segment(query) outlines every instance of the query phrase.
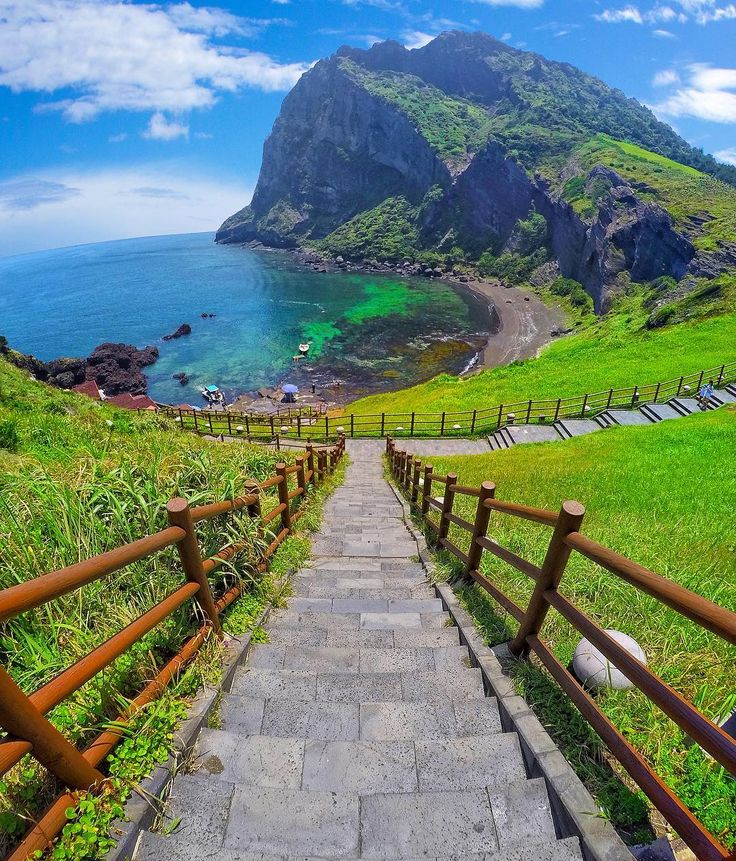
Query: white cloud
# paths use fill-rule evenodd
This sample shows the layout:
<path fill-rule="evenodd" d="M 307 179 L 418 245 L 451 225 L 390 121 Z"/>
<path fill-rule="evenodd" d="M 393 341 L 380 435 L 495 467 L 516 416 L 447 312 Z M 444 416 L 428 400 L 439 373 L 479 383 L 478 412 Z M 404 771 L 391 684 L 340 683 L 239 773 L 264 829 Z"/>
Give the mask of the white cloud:
<path fill-rule="evenodd" d="M 0 0 L 0 83 L 15 92 L 33 91 L 49 94 L 68 89 L 72 94 L 61 100 L 42 103 L 41 110 L 60 110 L 68 120 L 79 122 L 91 119 L 101 112 L 118 110 L 183 112 L 212 105 L 219 94 L 249 87 L 269 91 L 288 90 L 308 67 L 306 63 L 281 63 L 265 54 L 213 43 L 210 37 L 224 33 L 241 34 L 254 22 L 213 7 L 195 8 L 186 3 L 169 6 L 133 4 L 111 0 Z"/>
<path fill-rule="evenodd" d="M 622 23 L 627 22 L 641 24 L 645 21 L 638 7 L 632 5 L 628 5 L 620 9 L 615 10 L 607 9 L 601 13 L 593 16 L 597 20 L 606 23 Z"/>
<path fill-rule="evenodd" d="M 112 135 L 108 137 L 108 142 L 113 143 L 120 143 L 124 141 L 128 138 L 128 134 L 124 132 L 118 134 Z"/>
<path fill-rule="evenodd" d="M 125 170 L 86 172 L 73 170 L 33 176 L 20 176 L 0 184 L 0 256 L 47 248 L 147 235 L 214 230 L 231 213 L 242 207 L 252 196 L 252 188 L 243 183 L 211 179 L 157 165 Z"/>
<path fill-rule="evenodd" d="M 433 40 L 434 36 L 425 32 L 416 30 L 412 31 L 405 31 L 402 35 L 402 37 L 405 47 L 410 50 L 421 48 Z"/>
<path fill-rule="evenodd" d="M 676 35 L 670 31 L 662 29 L 656 29 L 652 31 L 652 35 L 657 38 L 672 39 L 677 39 Z"/>
<path fill-rule="evenodd" d="M 679 76 L 675 70 L 671 69 L 665 69 L 656 73 L 652 81 L 653 86 L 657 87 L 670 86 L 680 81 Z"/>
<path fill-rule="evenodd" d="M 719 151 L 715 153 L 715 157 L 722 162 L 728 163 L 736 166 L 736 147 L 728 149 Z"/>
<path fill-rule="evenodd" d="M 500 40 L 506 42 L 510 41 L 513 35 L 509 32 L 505 32 L 500 36 Z"/>
<path fill-rule="evenodd" d="M 175 121 L 168 121 L 161 112 L 156 112 L 150 119 L 147 129 L 142 133 L 142 137 L 152 140 L 170 141 L 182 137 L 188 137 L 189 133 L 189 126 Z"/>
<path fill-rule="evenodd" d="M 736 123 L 736 69 L 722 68 L 714 68 L 707 64 L 693 64 L 687 68 L 688 78 L 685 84 L 674 91 L 665 100 L 654 106 L 655 112 L 665 117 L 692 117 L 722 123 Z"/>

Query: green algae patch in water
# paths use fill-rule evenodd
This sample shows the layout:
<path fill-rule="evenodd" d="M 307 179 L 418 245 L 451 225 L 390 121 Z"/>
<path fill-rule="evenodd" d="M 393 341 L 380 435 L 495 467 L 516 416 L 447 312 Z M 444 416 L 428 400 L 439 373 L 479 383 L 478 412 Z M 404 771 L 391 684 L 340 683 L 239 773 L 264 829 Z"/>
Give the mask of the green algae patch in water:
<path fill-rule="evenodd" d="M 396 315 L 401 316 L 408 316 L 412 311 L 413 307 L 424 303 L 429 298 L 407 283 L 396 281 L 387 281 L 382 283 L 372 283 L 366 284 L 363 291 L 365 298 L 346 313 L 345 317 L 348 322 L 354 325 L 359 325 L 371 319 Z"/>
<path fill-rule="evenodd" d="M 303 332 L 304 340 L 309 342 L 311 345 L 309 354 L 311 358 L 318 358 L 323 354 L 325 345 L 337 337 L 342 334 L 342 330 L 338 328 L 330 321 L 315 321 L 310 323 L 303 328 Z"/>

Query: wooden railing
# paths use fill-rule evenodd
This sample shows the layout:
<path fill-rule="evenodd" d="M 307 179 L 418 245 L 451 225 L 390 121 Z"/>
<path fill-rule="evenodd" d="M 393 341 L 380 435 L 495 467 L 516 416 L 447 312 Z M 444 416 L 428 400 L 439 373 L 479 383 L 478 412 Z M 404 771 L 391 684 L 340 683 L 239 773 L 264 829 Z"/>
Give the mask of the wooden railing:
<path fill-rule="evenodd" d="M 243 412 L 181 409 L 160 405 L 160 412 L 176 421 L 182 429 L 193 430 L 203 434 L 237 436 L 253 440 L 274 439 L 280 436 L 325 440 L 334 439 L 341 433 L 351 437 L 459 437 L 490 434 L 510 424 L 551 424 L 560 419 L 591 418 L 609 409 L 634 409 L 645 403 L 663 403 L 674 397 L 694 397 L 703 383 L 712 379 L 716 387 L 736 381 L 736 360 L 713 368 L 702 370 L 661 382 L 600 391 L 567 398 L 528 400 L 479 408 L 469 411 L 432 413 L 409 412 L 368 415 L 344 414 L 336 416 L 315 413 L 268 415 Z"/>
<path fill-rule="evenodd" d="M 0 726 L 6 733 L 0 740 L 0 778 L 29 753 L 67 788 L 26 835 L 6 861 L 25 861 L 37 850 L 45 848 L 65 824 L 67 808 L 76 804 L 72 791 L 95 788 L 105 778 L 99 766 L 122 737 L 125 726 L 139 709 L 156 699 L 185 663 L 192 659 L 209 635 L 222 637 L 221 614 L 242 592 L 239 584 L 230 587 L 216 599 L 209 578 L 212 573 L 252 544 L 247 541 L 234 542 L 208 558 L 202 559 L 195 524 L 243 510 L 256 522 L 261 538 L 271 541 L 257 559 L 247 560 L 258 573 L 267 570 L 270 558 L 302 515 L 310 485 L 322 482 L 334 469 L 344 454 L 345 442 L 343 437 L 331 448 L 309 446 L 293 465 L 277 464 L 275 475 L 261 483 L 250 481 L 248 494 L 232 499 L 191 508 L 184 498 L 174 498 L 167 503 L 168 528 L 97 556 L 0 591 L 0 624 L 163 550 L 176 546 L 185 582 L 147 612 L 29 696 L 22 691 L 4 668 L 0 667 Z M 72 745 L 44 715 L 78 690 L 188 601 L 196 601 L 205 621 L 113 723 L 82 752 Z M 280 502 L 265 514 L 261 510 L 261 492 L 275 487 Z M 289 491 L 290 479 L 296 486 Z"/>
<path fill-rule="evenodd" d="M 509 647 L 517 657 L 532 651 L 650 800 L 701 861 L 723 861 L 734 856 L 701 824 L 618 730 L 539 635 L 550 607 L 557 611 L 710 756 L 736 776 L 736 741 L 613 639 L 598 624 L 558 591 L 570 554 L 579 553 L 627 583 L 653 597 L 729 643 L 736 644 L 736 614 L 655 573 L 586 537 L 580 532 L 585 510 L 578 502 L 563 502 L 559 513 L 496 499 L 494 483 L 487 481 L 476 488 L 459 486 L 457 474 L 437 475 L 431 466 L 398 449 L 394 440 L 388 438 L 386 452 L 393 477 L 429 530 L 433 545 L 454 555 L 462 563 L 464 576 L 488 592 L 520 626 Z M 542 566 L 537 566 L 496 542 L 488 533 L 492 511 L 529 521 L 553 530 Z M 484 550 L 505 562 L 531 579 L 535 585 L 527 608 L 520 607 L 479 570 Z M 452 513 L 456 495 L 468 496 L 478 499 L 473 523 Z M 467 550 L 463 550 L 448 538 L 451 523 L 470 536 Z"/>

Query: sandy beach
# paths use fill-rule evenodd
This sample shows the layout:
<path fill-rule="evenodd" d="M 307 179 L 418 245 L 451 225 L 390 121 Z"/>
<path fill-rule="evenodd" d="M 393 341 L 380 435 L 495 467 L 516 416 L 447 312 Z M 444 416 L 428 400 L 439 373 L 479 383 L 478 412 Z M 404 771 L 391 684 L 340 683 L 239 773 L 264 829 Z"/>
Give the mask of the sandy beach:
<path fill-rule="evenodd" d="M 492 327 L 485 346 L 478 355 L 478 359 L 466 373 L 506 365 L 517 360 L 536 356 L 541 348 L 553 339 L 552 331 L 564 326 L 564 315 L 560 309 L 547 306 L 535 294 L 513 287 L 505 287 L 497 282 L 470 282 L 459 285 L 488 300 L 490 319 L 496 321 L 496 327 Z"/>

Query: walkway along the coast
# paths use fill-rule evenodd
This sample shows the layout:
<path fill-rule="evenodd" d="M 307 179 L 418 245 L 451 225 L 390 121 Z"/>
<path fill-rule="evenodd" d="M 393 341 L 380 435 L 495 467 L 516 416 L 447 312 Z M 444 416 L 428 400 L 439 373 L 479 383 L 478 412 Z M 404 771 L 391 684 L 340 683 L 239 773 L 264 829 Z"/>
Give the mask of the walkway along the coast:
<path fill-rule="evenodd" d="M 358 441 L 348 446 L 351 460 L 345 482 L 328 501 L 322 531 L 315 537 L 311 561 L 295 577 L 295 594 L 287 608 L 273 612 L 267 625 L 269 644 L 255 644 L 221 703 L 222 728 L 201 731 L 193 771 L 175 777 L 166 816 L 180 823 L 170 835 L 143 833 L 136 861 L 188 861 L 204 858 L 227 861 L 258 859 L 477 859 L 563 861 L 582 858 L 577 838 L 559 839 L 544 778 L 528 778 L 517 733 L 503 731 L 496 700 L 485 695 L 482 677 L 417 560 L 417 543 L 405 525 L 403 508 L 383 474 L 382 444 Z"/>

